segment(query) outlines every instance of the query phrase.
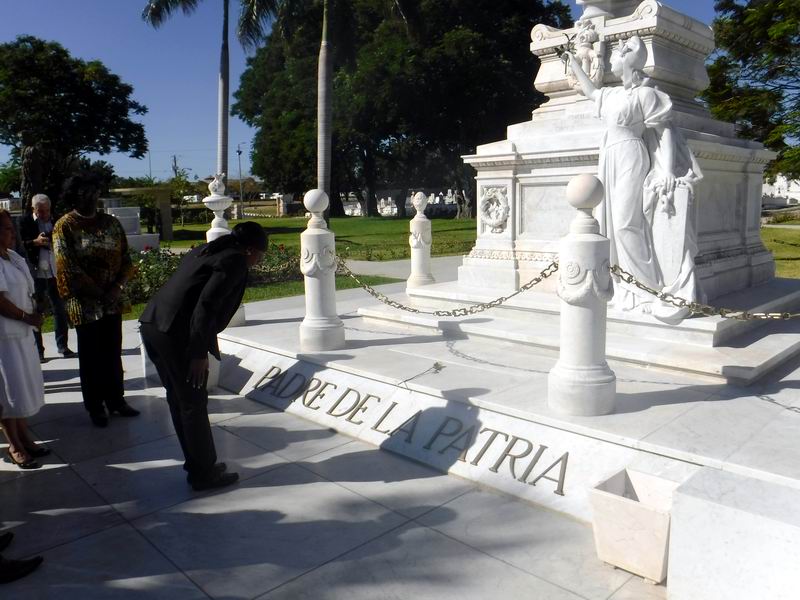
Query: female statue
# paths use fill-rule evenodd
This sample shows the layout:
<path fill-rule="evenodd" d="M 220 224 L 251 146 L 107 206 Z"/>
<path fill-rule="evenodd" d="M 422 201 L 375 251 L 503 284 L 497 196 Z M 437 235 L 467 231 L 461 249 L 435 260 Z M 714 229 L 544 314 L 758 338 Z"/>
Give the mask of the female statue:
<path fill-rule="evenodd" d="M 611 71 L 622 80 L 623 86 L 597 88 L 571 53 L 565 52 L 564 57 L 577 79 L 585 96 L 595 102 L 598 116 L 606 122 L 607 130 L 600 148 L 599 176 L 605 187 L 605 197 L 598 216 L 602 233 L 611 240 L 611 261 L 651 288 L 666 291 L 694 301 L 697 295 L 694 262 L 697 248 L 690 205 L 675 207 L 675 192 L 678 185 L 690 191 L 682 197 L 691 199 L 691 185 L 700 178 L 700 171 L 685 141 L 671 125 L 672 104 L 668 95 L 647 85 L 648 81 L 642 70 L 647 60 L 647 50 L 638 36 L 632 36 L 611 53 Z M 634 310 L 668 320 L 682 319 L 688 313 L 662 305 L 654 296 L 617 280 L 613 305 L 623 310 Z M 659 264 L 658 249 L 654 244 L 653 227 L 669 226 L 677 210 L 681 210 L 687 226 L 681 231 L 685 240 L 667 236 L 669 245 L 681 244 L 683 261 L 666 282 Z"/>

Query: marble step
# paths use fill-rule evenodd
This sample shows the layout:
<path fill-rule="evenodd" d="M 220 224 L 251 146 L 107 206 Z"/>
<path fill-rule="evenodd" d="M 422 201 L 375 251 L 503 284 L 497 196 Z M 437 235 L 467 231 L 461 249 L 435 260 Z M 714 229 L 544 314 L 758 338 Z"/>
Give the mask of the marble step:
<path fill-rule="evenodd" d="M 697 317 L 685 320 L 677 325 L 668 325 L 652 317 L 641 315 L 632 316 L 626 313 L 610 309 L 608 315 L 608 333 L 669 342 L 713 347 L 726 345 L 732 340 L 747 332 L 767 325 L 765 321 L 739 321 L 717 317 Z M 800 280 L 790 279 L 775 279 L 766 284 L 717 298 L 710 302 L 713 306 L 759 312 L 769 312 L 800 311 Z M 509 294 L 490 290 L 460 286 L 455 281 L 409 289 L 405 303 L 411 302 L 414 307 L 430 309 L 450 309 L 456 306 L 467 306 L 489 301 L 499 296 Z M 519 321 L 533 323 L 538 327 L 546 323 L 557 326 L 560 312 L 560 301 L 554 293 L 529 291 L 511 299 L 493 311 L 493 316 Z"/>
<path fill-rule="evenodd" d="M 770 322 L 757 329 L 746 331 L 723 345 L 713 346 L 688 343 L 678 334 L 671 340 L 613 332 L 610 327 L 607 339 L 607 354 L 609 358 L 636 364 L 710 376 L 734 383 L 746 385 L 752 383 L 790 358 L 800 353 L 800 320 L 778 322 Z M 401 325 L 437 330 L 448 336 L 483 337 L 556 350 L 559 346 L 559 324 L 557 318 L 540 318 L 536 322 L 513 320 L 497 309 L 469 318 L 445 318 L 404 312 L 383 306 L 361 308 L 358 313 L 366 319 L 394 322 Z"/>

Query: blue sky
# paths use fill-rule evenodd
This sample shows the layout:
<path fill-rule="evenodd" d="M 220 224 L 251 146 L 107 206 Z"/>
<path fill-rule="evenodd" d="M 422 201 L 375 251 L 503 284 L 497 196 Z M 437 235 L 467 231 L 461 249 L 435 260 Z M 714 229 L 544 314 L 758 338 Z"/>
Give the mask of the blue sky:
<path fill-rule="evenodd" d="M 191 169 L 190 176 L 206 177 L 215 170 L 217 80 L 220 36 L 221 2 L 205 0 L 189 18 L 179 12 L 158 30 L 154 30 L 140 19 L 145 0 L 0 0 L 0 44 L 24 33 L 61 43 L 75 56 L 84 59 L 99 59 L 112 71 L 134 87 L 136 100 L 146 105 L 150 111 L 143 118 L 151 150 L 150 159 L 134 160 L 118 152 L 101 158 L 112 163 L 120 176 L 152 175 L 161 179 L 171 176 L 172 155 L 176 155 L 179 166 Z M 238 176 L 236 145 L 242 143 L 242 173 L 249 173 L 249 145 L 254 132 L 238 119 L 231 117 L 229 170 L 232 177 Z M 669 6 L 707 23 L 713 19 L 713 0 L 665 0 Z M 231 41 L 231 91 L 235 90 L 245 66 L 245 53 L 234 37 Z M 0 146 L 0 162 L 7 160 L 9 150 Z M 575 14 L 579 15 L 574 0 L 568 0 Z"/>

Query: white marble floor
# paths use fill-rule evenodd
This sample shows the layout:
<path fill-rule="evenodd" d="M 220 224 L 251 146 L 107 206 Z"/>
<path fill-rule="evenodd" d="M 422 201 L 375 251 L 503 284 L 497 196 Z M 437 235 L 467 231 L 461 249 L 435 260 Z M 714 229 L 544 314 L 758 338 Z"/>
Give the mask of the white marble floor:
<path fill-rule="evenodd" d="M 222 395 L 213 397 L 209 408 L 220 458 L 243 476 L 240 485 L 216 492 L 194 493 L 184 481 L 179 451 L 160 389 L 144 388 L 133 329 L 127 323 L 124 354 L 129 402 L 144 413 L 137 419 L 113 418 L 108 430 L 93 429 L 81 406 L 76 360 L 55 359 L 44 365 L 48 404 L 32 422 L 35 434 L 55 450 L 43 470 L 21 473 L 8 463 L 0 463 L 0 530 L 13 530 L 17 537 L 5 555 L 15 557 L 43 554 L 46 562 L 34 575 L 0 588 L 1 598 L 29 599 L 205 598 L 370 599 L 457 599 L 514 598 L 537 600 L 664 600 L 666 588 L 643 583 L 639 578 L 602 564 L 595 556 L 590 528 L 567 517 L 484 489 L 241 397 Z"/>

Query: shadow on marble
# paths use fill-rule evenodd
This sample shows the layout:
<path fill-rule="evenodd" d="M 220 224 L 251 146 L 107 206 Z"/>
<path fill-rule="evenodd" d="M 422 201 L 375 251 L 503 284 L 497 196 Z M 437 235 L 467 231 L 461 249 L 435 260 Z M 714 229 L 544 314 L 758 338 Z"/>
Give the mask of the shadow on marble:
<path fill-rule="evenodd" d="M 475 485 L 463 479 L 452 477 L 423 465 L 357 441 L 316 455 L 306 461 L 297 464 L 358 494 L 411 518 L 420 516 L 419 510 L 421 505 L 439 506 L 471 490 L 476 489 Z"/>
<path fill-rule="evenodd" d="M 15 534 L 13 556 L 26 556 L 39 553 L 44 550 L 121 523 L 123 518 L 115 511 L 87 484 L 70 469 L 61 469 L 18 478 L 0 484 L 0 504 L 4 530 L 12 529 Z"/>
<path fill-rule="evenodd" d="M 97 493 L 127 519 L 131 520 L 200 496 L 188 485 L 183 467 L 184 458 L 176 437 L 170 437 L 118 451 L 100 458 L 76 464 L 73 468 Z M 285 463 L 281 458 L 214 426 L 213 430 L 218 460 L 226 462 L 229 471 L 238 472 L 242 480 L 248 479 Z"/>
<path fill-rule="evenodd" d="M 220 427 L 239 437 L 260 447 L 266 452 L 273 452 L 290 462 L 304 460 L 314 455 L 342 445 L 352 443 L 353 439 L 319 425 L 279 411 L 273 411 L 248 415 L 224 421 Z"/>
<path fill-rule="evenodd" d="M 195 499 L 135 521 L 135 526 L 166 556 L 212 597 L 237 598 L 253 598 L 396 528 L 407 521 L 405 517 L 295 465 L 285 465 L 211 496 Z M 402 540 L 390 535 L 390 547 L 400 547 Z"/>
<path fill-rule="evenodd" d="M 50 598 L 61 600 L 85 600 L 91 598 L 101 598 L 105 600 L 192 600 L 208 597 L 156 550 L 130 525 L 120 525 L 110 529 L 91 535 L 49 550 L 44 554 L 45 562 L 34 574 L 3 587 L 9 598 L 29 599 Z"/>
<path fill-rule="evenodd" d="M 440 524 L 436 510 L 422 517 L 418 521 L 456 540 L 583 597 L 592 600 L 605 600 L 631 578 L 630 574 L 605 564 L 597 558 L 591 528 L 568 517 L 494 492 L 478 490 L 463 495 L 443 507 L 457 516 Z"/>
<path fill-rule="evenodd" d="M 409 523 L 315 570 L 300 578 L 259 597 L 258 600 L 382 600 L 410 599 L 421 600 L 485 600 L 489 598 L 505 599 L 580 600 L 579 596 L 514 567 L 437 532 L 415 523 Z"/>
<path fill-rule="evenodd" d="M 68 462 L 74 463 L 111 453 L 118 450 L 165 437 L 173 433 L 172 425 L 166 403 L 150 396 L 128 394 L 125 398 L 131 406 L 141 411 L 141 415 L 133 418 L 127 418 L 112 416 L 106 428 L 93 427 L 88 415 L 81 405 L 81 412 L 58 420 L 50 420 L 33 425 L 31 429 L 38 438 L 47 442 L 54 452 Z"/>

